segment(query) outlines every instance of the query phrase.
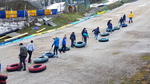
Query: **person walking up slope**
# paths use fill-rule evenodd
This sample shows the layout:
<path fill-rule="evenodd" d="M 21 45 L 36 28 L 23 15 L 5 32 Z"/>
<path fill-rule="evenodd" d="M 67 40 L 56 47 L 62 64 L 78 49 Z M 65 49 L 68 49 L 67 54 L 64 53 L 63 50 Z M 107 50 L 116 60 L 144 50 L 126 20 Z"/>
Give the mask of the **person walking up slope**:
<path fill-rule="evenodd" d="M 89 38 L 89 36 L 87 31 L 86 28 L 83 32 L 83 39 L 86 44 L 87 44 L 87 38 Z"/>
<path fill-rule="evenodd" d="M 129 23 L 133 23 L 133 19 L 134 15 L 132 12 L 132 10 L 129 15 Z"/>
<path fill-rule="evenodd" d="M 32 41 L 31 39 L 30 44 L 28 44 L 27 48 L 29 56 L 28 59 L 28 63 L 31 63 L 31 58 L 33 50 L 34 52 L 34 48 L 33 39 Z"/>
<path fill-rule="evenodd" d="M 110 19 L 107 23 L 108 29 L 109 27 L 111 34 L 112 32 L 112 30 L 113 26 L 111 22 L 111 21 Z"/>
<path fill-rule="evenodd" d="M 62 50 L 64 54 L 66 50 L 66 39 L 67 39 L 66 35 L 65 35 L 62 40 L 62 47 L 60 51 L 61 54 Z"/>
<path fill-rule="evenodd" d="M 126 19 L 126 15 L 124 14 L 122 18 L 123 18 L 123 22 L 125 25 Z"/>
<path fill-rule="evenodd" d="M 54 41 L 52 45 L 52 48 L 54 45 L 54 51 L 53 49 L 54 55 L 54 57 L 58 57 L 58 53 L 59 43 L 59 39 L 60 38 L 56 37 L 55 36 Z"/>
<path fill-rule="evenodd" d="M 76 39 L 75 33 L 73 31 L 72 34 L 70 36 L 71 43 L 71 47 L 74 47 L 74 42 Z"/>
<path fill-rule="evenodd" d="M 20 72 L 22 68 L 24 67 L 23 71 L 26 71 L 26 65 L 25 60 L 27 56 L 27 50 L 26 46 L 22 45 L 24 44 L 22 43 L 19 44 L 20 48 L 20 52 L 19 56 L 20 62 L 20 66 L 19 70 Z M 22 65 L 23 62 L 23 66 Z"/>
<path fill-rule="evenodd" d="M 99 32 L 100 34 L 99 27 L 98 27 L 92 31 L 92 33 L 93 31 L 95 36 L 94 37 L 97 41 L 98 37 Z"/>
<path fill-rule="evenodd" d="M 122 17 L 121 17 L 119 21 L 120 24 L 119 27 L 122 27 L 124 21 Z"/>

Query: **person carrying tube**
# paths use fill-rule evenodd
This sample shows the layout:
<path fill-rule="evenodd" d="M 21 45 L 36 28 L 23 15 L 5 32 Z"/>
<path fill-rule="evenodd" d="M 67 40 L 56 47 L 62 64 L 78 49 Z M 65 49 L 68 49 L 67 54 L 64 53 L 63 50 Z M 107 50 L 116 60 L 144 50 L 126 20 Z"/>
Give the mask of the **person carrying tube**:
<path fill-rule="evenodd" d="M 86 28 L 83 32 L 83 39 L 86 44 L 87 44 L 87 38 L 89 38 L 89 36 L 87 31 Z"/>
<path fill-rule="evenodd" d="M 111 33 L 112 33 L 112 30 L 113 26 L 111 22 L 111 21 L 110 19 L 107 23 L 107 27 L 109 28 Z"/>
<path fill-rule="evenodd" d="M 59 49 L 60 54 L 61 52 L 65 53 L 66 49 L 66 42 L 67 38 L 65 34 L 62 40 L 62 47 L 60 51 Z"/>
<path fill-rule="evenodd" d="M 59 39 L 60 38 L 56 37 L 52 39 L 54 39 L 52 46 L 53 47 L 54 45 L 53 53 L 54 51 L 54 57 L 58 58 L 58 53 L 59 43 Z"/>

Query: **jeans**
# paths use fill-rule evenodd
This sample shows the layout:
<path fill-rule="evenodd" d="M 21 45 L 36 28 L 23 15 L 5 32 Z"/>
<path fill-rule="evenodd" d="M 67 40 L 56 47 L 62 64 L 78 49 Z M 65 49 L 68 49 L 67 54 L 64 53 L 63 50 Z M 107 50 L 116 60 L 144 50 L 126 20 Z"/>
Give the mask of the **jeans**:
<path fill-rule="evenodd" d="M 86 44 L 87 42 L 87 37 L 85 36 L 84 35 L 83 39 Z"/>
<path fill-rule="evenodd" d="M 74 41 L 75 40 L 71 39 L 71 47 L 74 47 Z"/>
<path fill-rule="evenodd" d="M 111 33 L 112 33 L 112 28 L 109 28 Z"/>
<path fill-rule="evenodd" d="M 29 57 L 28 58 L 28 63 L 32 63 L 31 62 L 32 51 L 30 51 L 28 50 Z"/>
<path fill-rule="evenodd" d="M 26 69 L 26 65 L 25 61 L 26 57 L 20 57 L 20 66 L 19 70 L 21 70 L 21 68 L 23 68 L 24 65 L 24 69 Z M 22 65 L 23 62 L 23 67 Z"/>
<path fill-rule="evenodd" d="M 129 19 L 129 24 L 131 22 L 132 24 L 133 21 L 131 16 Z"/>
<path fill-rule="evenodd" d="M 54 50 L 54 55 L 58 55 L 58 47 L 55 46 L 53 52 Z"/>
<path fill-rule="evenodd" d="M 63 51 L 65 54 L 66 49 L 66 45 L 62 45 L 62 48 L 60 52 Z"/>
<path fill-rule="evenodd" d="M 96 33 L 94 38 L 97 40 L 98 39 L 98 35 Z"/>
<path fill-rule="evenodd" d="M 120 26 L 118 27 L 122 27 L 123 24 L 124 23 L 120 22 Z"/>

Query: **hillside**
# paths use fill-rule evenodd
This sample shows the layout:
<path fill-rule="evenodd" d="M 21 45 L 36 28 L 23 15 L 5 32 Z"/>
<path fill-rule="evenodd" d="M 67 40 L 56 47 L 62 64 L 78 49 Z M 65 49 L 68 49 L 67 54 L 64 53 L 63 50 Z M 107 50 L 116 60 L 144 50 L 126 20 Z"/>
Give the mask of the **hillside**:
<path fill-rule="evenodd" d="M 19 42 L 15 42 L 11 44 L 2 46 L 0 48 L 1 57 L 0 58 L 2 65 L 2 74 L 8 75 L 7 84 L 142 84 L 144 79 L 139 79 L 133 83 L 122 83 L 124 79 L 129 78 L 135 75 L 139 71 L 141 67 L 145 65 L 147 62 L 140 59 L 143 56 L 150 56 L 150 45 L 149 41 L 150 35 L 149 26 L 150 28 L 149 21 L 150 17 L 145 17 L 149 15 L 150 9 L 150 0 L 138 0 L 138 1 L 127 3 L 106 13 L 77 24 L 41 35 L 28 39 Z M 4 69 L 10 64 L 19 62 L 18 56 L 19 52 L 19 48 L 18 44 L 21 42 L 26 45 L 31 41 L 29 40 L 34 40 L 35 48 L 33 55 L 32 60 L 46 52 L 49 52 L 51 46 L 53 42 L 53 37 L 60 37 L 60 43 L 64 35 L 67 35 L 67 46 L 71 47 L 70 46 L 70 41 L 69 37 L 71 32 L 75 32 L 76 36 L 76 41 L 81 41 L 82 39 L 81 32 L 83 28 L 87 28 L 89 35 L 88 41 L 87 45 L 83 48 L 73 48 L 65 53 L 61 54 L 59 53 L 59 58 L 50 58 L 48 62 L 44 63 L 47 67 L 45 71 L 38 73 L 32 73 L 25 71 L 8 72 Z M 133 23 L 129 24 L 127 23 L 129 27 L 122 28 L 113 32 L 108 36 L 109 40 L 108 42 L 99 42 L 95 40 L 92 31 L 94 28 L 99 27 L 101 32 L 106 32 L 106 25 L 107 21 L 111 19 L 114 26 L 118 26 L 118 22 L 121 16 L 124 14 L 128 15 L 131 10 L 134 14 Z M 33 66 L 33 61 L 31 64 L 27 63 L 27 67 Z M 149 81 L 144 84 L 149 84 Z M 100 39 L 104 37 L 99 36 Z M 127 19 L 128 21 L 128 16 Z M 61 42 L 60 45 L 61 47 Z M 141 76 L 136 76 L 139 77 Z"/>
<path fill-rule="evenodd" d="M 29 10 L 33 9 L 33 10 L 37 9 L 37 8 L 29 3 L 30 2 L 24 1 L 12 1 L 5 4 L 2 4 L 1 2 L 0 7 L 5 7 L 7 8 L 2 10 L 12 10 L 10 9 L 15 10 L 25 10 L 25 6 L 27 11 L 28 10 L 31 9 Z"/>

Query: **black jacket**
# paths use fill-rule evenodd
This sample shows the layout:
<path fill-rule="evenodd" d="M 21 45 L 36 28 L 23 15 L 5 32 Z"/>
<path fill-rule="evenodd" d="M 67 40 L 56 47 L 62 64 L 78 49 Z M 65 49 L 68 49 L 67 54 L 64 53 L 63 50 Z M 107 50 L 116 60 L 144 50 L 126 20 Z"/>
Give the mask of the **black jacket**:
<path fill-rule="evenodd" d="M 73 32 L 70 36 L 71 41 L 72 40 L 76 40 L 76 37 L 74 33 Z"/>

